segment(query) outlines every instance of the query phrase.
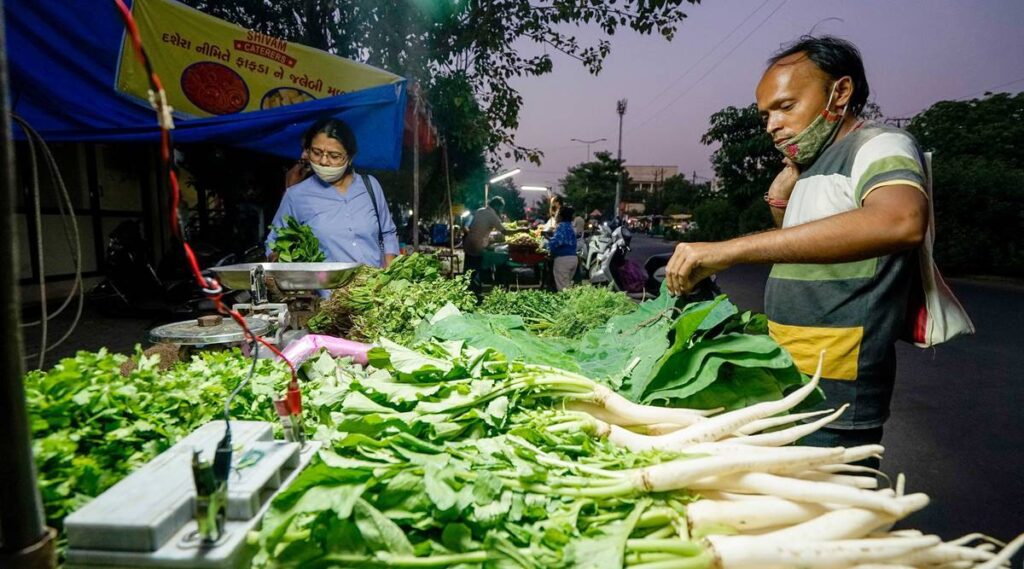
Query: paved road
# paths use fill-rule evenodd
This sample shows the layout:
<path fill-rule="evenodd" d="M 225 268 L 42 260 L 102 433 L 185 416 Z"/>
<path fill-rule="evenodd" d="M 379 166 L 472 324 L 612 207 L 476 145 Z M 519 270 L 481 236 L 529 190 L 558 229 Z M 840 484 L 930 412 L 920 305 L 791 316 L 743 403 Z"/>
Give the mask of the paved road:
<path fill-rule="evenodd" d="M 906 525 L 950 539 L 977 530 L 1007 541 L 1024 531 L 1024 343 L 1024 285 L 955 280 L 950 284 L 977 325 L 978 333 L 926 351 L 901 342 L 898 346 L 898 370 L 891 417 L 887 423 L 883 443 L 887 450 L 882 470 L 894 477 L 899 472 L 906 474 L 908 491 L 923 491 L 933 498 L 931 505 L 906 520 Z M 718 285 L 741 308 L 761 311 L 768 267 L 736 267 L 720 274 Z M 642 264 L 648 255 L 671 251 L 671 243 L 636 235 L 630 255 Z"/>

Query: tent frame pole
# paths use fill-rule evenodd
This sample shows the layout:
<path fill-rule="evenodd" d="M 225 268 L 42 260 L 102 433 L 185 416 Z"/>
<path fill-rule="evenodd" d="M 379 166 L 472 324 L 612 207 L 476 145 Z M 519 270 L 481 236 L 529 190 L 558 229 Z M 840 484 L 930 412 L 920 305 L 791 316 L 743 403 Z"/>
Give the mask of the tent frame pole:
<path fill-rule="evenodd" d="M 17 233 L 14 212 L 16 197 L 14 174 L 15 165 L 8 85 L 5 24 L 0 18 L 0 165 L 0 217 L 0 258 L 6 266 L 0 273 L 0 302 L 5 340 L 0 347 L 0 434 L 0 501 L 0 567 L 32 569 L 54 567 L 56 563 L 54 532 L 45 527 L 41 500 L 36 481 L 36 471 L 31 448 L 31 438 L 23 380 L 23 346 L 20 328 L 20 298 L 16 277 L 19 265 L 17 259 Z M 0 0 L 0 13 L 3 13 L 3 0 Z"/>
<path fill-rule="evenodd" d="M 419 251 L 419 205 L 420 199 L 419 136 L 420 114 L 421 110 L 420 91 L 419 84 L 415 83 L 413 88 L 414 106 L 413 151 L 413 251 Z"/>

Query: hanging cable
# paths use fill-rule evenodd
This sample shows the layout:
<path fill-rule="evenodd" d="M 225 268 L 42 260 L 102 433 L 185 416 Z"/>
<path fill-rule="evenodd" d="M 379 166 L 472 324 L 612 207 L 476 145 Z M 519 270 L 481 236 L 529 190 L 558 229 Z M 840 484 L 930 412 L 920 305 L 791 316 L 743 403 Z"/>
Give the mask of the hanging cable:
<path fill-rule="evenodd" d="M 138 27 L 129 9 L 123 0 L 114 0 L 125 25 L 136 56 L 145 69 L 150 87 L 150 102 L 156 112 L 160 130 L 160 154 L 165 176 L 169 181 L 172 197 L 170 216 L 171 234 L 181 241 L 186 260 L 199 287 L 213 303 L 219 313 L 229 315 L 240 326 L 247 341 L 262 344 L 287 364 L 291 372 L 292 380 L 289 388 L 297 388 L 297 372 L 293 363 L 275 346 L 262 337 L 253 333 L 240 313 L 226 306 L 223 300 L 223 289 L 217 278 L 204 276 L 199 266 L 198 261 L 182 230 L 182 220 L 179 212 L 180 196 L 180 187 L 172 162 L 172 147 L 170 131 L 174 128 L 172 110 L 167 101 L 166 93 L 158 76 L 153 69 L 151 62 L 143 46 Z"/>
<path fill-rule="evenodd" d="M 31 183 L 34 190 L 33 195 L 33 218 L 36 229 L 37 266 L 40 300 L 40 320 L 41 324 L 40 339 L 40 349 L 38 353 L 38 368 L 42 369 L 47 348 L 48 324 L 45 266 L 45 257 L 43 249 L 41 203 L 39 187 L 38 163 L 34 141 L 30 140 L 28 145 L 31 174 Z"/>
<path fill-rule="evenodd" d="M 51 150 L 39 133 L 19 115 L 11 114 L 12 119 L 26 132 L 33 172 L 32 192 L 38 196 L 41 192 L 38 182 L 36 155 L 36 146 L 45 160 L 52 183 L 57 195 L 56 200 L 63 230 L 75 267 L 73 287 L 59 308 L 52 313 L 47 310 L 46 322 L 53 321 L 64 311 L 77 296 L 78 300 L 76 314 L 71 324 L 63 336 L 55 342 L 42 345 L 40 351 L 23 357 L 30 359 L 51 352 L 61 345 L 73 334 L 80 320 L 84 305 L 84 283 L 82 277 L 82 255 L 79 229 L 73 204 L 62 175 Z M 22 323 L 21 327 L 41 326 L 45 320 L 41 319 L 37 321 Z M 41 301 L 45 304 L 46 300 L 45 287 L 40 290 Z M 41 218 L 36 225 L 37 235 L 42 235 Z M 39 247 L 39 256 L 43 258 L 43 249 Z"/>

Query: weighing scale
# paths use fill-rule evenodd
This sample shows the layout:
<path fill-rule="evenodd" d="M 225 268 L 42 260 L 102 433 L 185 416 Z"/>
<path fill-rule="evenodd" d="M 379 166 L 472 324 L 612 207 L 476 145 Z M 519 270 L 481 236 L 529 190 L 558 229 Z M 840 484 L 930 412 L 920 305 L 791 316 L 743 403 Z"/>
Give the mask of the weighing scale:
<path fill-rule="evenodd" d="M 323 291 L 341 287 L 349 283 L 362 265 L 358 263 L 277 263 L 266 262 L 229 265 L 211 268 L 224 288 L 249 291 L 250 302 L 234 304 L 232 308 L 243 315 L 253 333 L 264 337 L 281 347 L 305 334 L 308 320 L 318 313 Z M 189 352 L 199 349 L 227 348 L 244 344 L 245 338 L 241 327 L 230 318 L 219 315 L 208 315 L 192 320 L 162 325 L 150 331 L 149 338 L 151 342 L 177 345 L 186 359 Z"/>

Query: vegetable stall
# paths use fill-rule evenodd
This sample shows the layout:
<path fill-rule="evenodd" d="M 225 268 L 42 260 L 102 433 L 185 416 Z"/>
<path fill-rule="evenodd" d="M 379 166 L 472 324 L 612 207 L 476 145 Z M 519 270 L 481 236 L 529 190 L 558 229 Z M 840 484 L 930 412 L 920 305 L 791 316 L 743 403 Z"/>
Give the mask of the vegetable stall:
<path fill-rule="evenodd" d="M 814 378 L 799 373 L 788 354 L 767 336 L 764 315 L 741 311 L 726 298 L 686 303 L 667 295 L 639 304 L 612 290 L 580 287 L 558 293 L 498 291 L 477 305 L 462 279 L 447 280 L 434 257 L 401 256 L 387 269 L 363 269 L 324 303 L 310 326 L 355 340 L 342 355 L 332 348 L 307 350 L 297 371 L 303 399 L 302 437 L 314 450 L 261 507 L 259 517 L 243 535 L 241 564 L 259 567 L 630 567 L 642 568 L 849 567 L 1000 567 L 1024 542 L 1021 537 L 1008 545 L 978 534 L 948 541 L 894 524 L 928 505 L 929 497 L 913 491 L 913 481 L 888 480 L 858 462 L 883 454 L 883 447 L 819 448 L 800 446 L 800 439 L 838 417 L 845 410 L 826 407 Z M 67 566 L 90 566 L 75 519 L 173 451 L 177 442 L 224 415 L 240 428 L 252 420 L 275 425 L 278 439 L 289 427 L 279 424 L 275 402 L 293 374 L 281 359 L 255 358 L 236 350 L 204 351 L 162 370 L 157 356 L 84 353 L 26 377 L 40 483 L 50 524 L 68 529 Z M 260 462 L 239 449 L 230 468 L 244 476 Z"/>

